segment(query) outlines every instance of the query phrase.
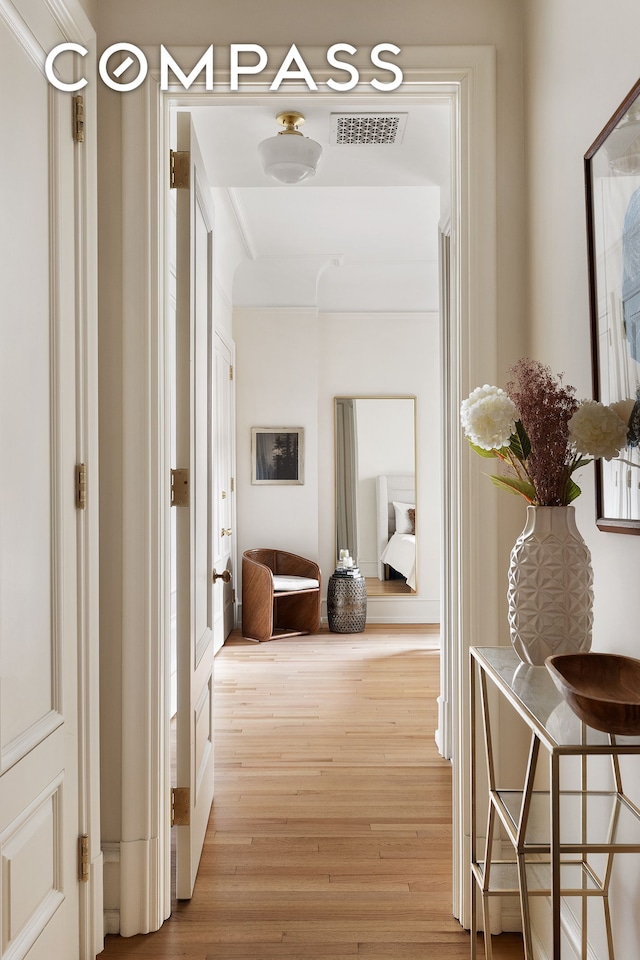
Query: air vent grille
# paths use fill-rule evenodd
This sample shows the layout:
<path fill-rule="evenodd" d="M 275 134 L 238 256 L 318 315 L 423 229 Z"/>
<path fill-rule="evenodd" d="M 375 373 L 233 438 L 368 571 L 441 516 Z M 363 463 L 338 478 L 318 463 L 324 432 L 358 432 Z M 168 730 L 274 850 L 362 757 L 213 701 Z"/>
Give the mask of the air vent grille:
<path fill-rule="evenodd" d="M 366 114 L 331 114 L 331 143 L 341 145 L 370 144 L 399 144 L 402 140 L 407 117 L 406 113 L 385 114 L 379 113 L 368 113 Z"/>

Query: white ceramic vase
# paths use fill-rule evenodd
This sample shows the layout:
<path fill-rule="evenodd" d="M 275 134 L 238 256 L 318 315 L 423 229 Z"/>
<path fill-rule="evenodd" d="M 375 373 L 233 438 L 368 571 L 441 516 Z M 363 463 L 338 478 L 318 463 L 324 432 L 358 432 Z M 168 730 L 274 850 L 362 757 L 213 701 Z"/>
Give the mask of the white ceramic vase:
<path fill-rule="evenodd" d="M 539 507 L 528 506 L 526 523 L 512 550 L 509 570 L 508 613 L 512 644 L 519 657 L 526 663 L 542 665 L 548 656 L 560 653 L 586 652 L 591 648 L 592 633 L 593 577 L 590 552 L 576 526 L 574 508 L 570 506 Z"/>

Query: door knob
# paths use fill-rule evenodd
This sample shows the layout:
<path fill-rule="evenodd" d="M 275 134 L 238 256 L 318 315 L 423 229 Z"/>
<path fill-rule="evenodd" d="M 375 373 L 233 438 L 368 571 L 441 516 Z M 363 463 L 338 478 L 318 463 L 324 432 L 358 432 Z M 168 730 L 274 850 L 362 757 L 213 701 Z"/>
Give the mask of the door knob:
<path fill-rule="evenodd" d="M 221 531 L 221 536 L 231 536 L 232 532 L 232 528 L 222 528 Z"/>
<path fill-rule="evenodd" d="M 213 583 L 220 579 L 225 583 L 229 583 L 231 579 L 231 575 L 230 571 L 225 569 L 222 573 L 218 573 L 214 568 L 212 577 Z"/>

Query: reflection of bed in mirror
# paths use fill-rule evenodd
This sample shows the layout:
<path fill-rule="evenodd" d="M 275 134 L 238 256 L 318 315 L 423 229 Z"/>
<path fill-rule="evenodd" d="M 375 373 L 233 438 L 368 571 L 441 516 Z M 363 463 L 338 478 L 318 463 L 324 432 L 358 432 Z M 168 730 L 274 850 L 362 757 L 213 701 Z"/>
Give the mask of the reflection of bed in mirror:
<path fill-rule="evenodd" d="M 378 572 L 380 580 L 388 579 L 388 568 L 395 570 L 405 579 L 407 584 L 414 591 L 416 587 L 416 547 L 415 524 L 415 475 L 386 475 L 376 477 Z"/>

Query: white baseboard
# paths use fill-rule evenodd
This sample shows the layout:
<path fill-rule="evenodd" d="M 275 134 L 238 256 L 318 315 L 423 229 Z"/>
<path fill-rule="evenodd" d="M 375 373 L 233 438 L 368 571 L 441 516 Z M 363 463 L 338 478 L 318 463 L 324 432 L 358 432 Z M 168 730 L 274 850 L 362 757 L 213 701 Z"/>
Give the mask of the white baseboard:
<path fill-rule="evenodd" d="M 373 624 L 440 624 L 440 603 L 436 600 L 424 600 L 418 597 L 407 596 L 399 599 L 393 599 L 382 597 L 371 597 L 367 599 L 367 622 Z M 242 618 L 242 607 L 238 604 L 236 626 L 241 630 Z M 325 599 L 322 604 L 321 619 L 325 625 L 328 619 Z"/>
<path fill-rule="evenodd" d="M 570 960 L 600 960 L 607 956 L 606 945 L 604 955 L 599 954 L 592 942 L 587 941 L 586 957 L 582 953 L 582 942 L 581 923 L 567 903 L 563 901 L 561 908 L 561 931 L 563 935 L 563 945 L 562 956 Z M 550 927 L 543 932 L 547 935 L 543 938 L 542 931 L 538 929 L 536 925 L 532 925 L 532 942 L 535 957 L 541 960 L 551 960 L 552 953 Z M 595 897 L 590 902 L 595 906 L 599 898 Z M 568 947 L 568 951 L 563 948 Z"/>
<path fill-rule="evenodd" d="M 103 869 L 103 921 L 105 934 L 120 934 L 120 913 L 119 909 L 120 897 L 120 843 L 116 842 L 102 843 Z"/>
<path fill-rule="evenodd" d="M 115 909 L 104 909 L 104 931 L 105 935 L 119 935 L 120 931 L 120 915 L 119 910 L 114 908 Z"/>

